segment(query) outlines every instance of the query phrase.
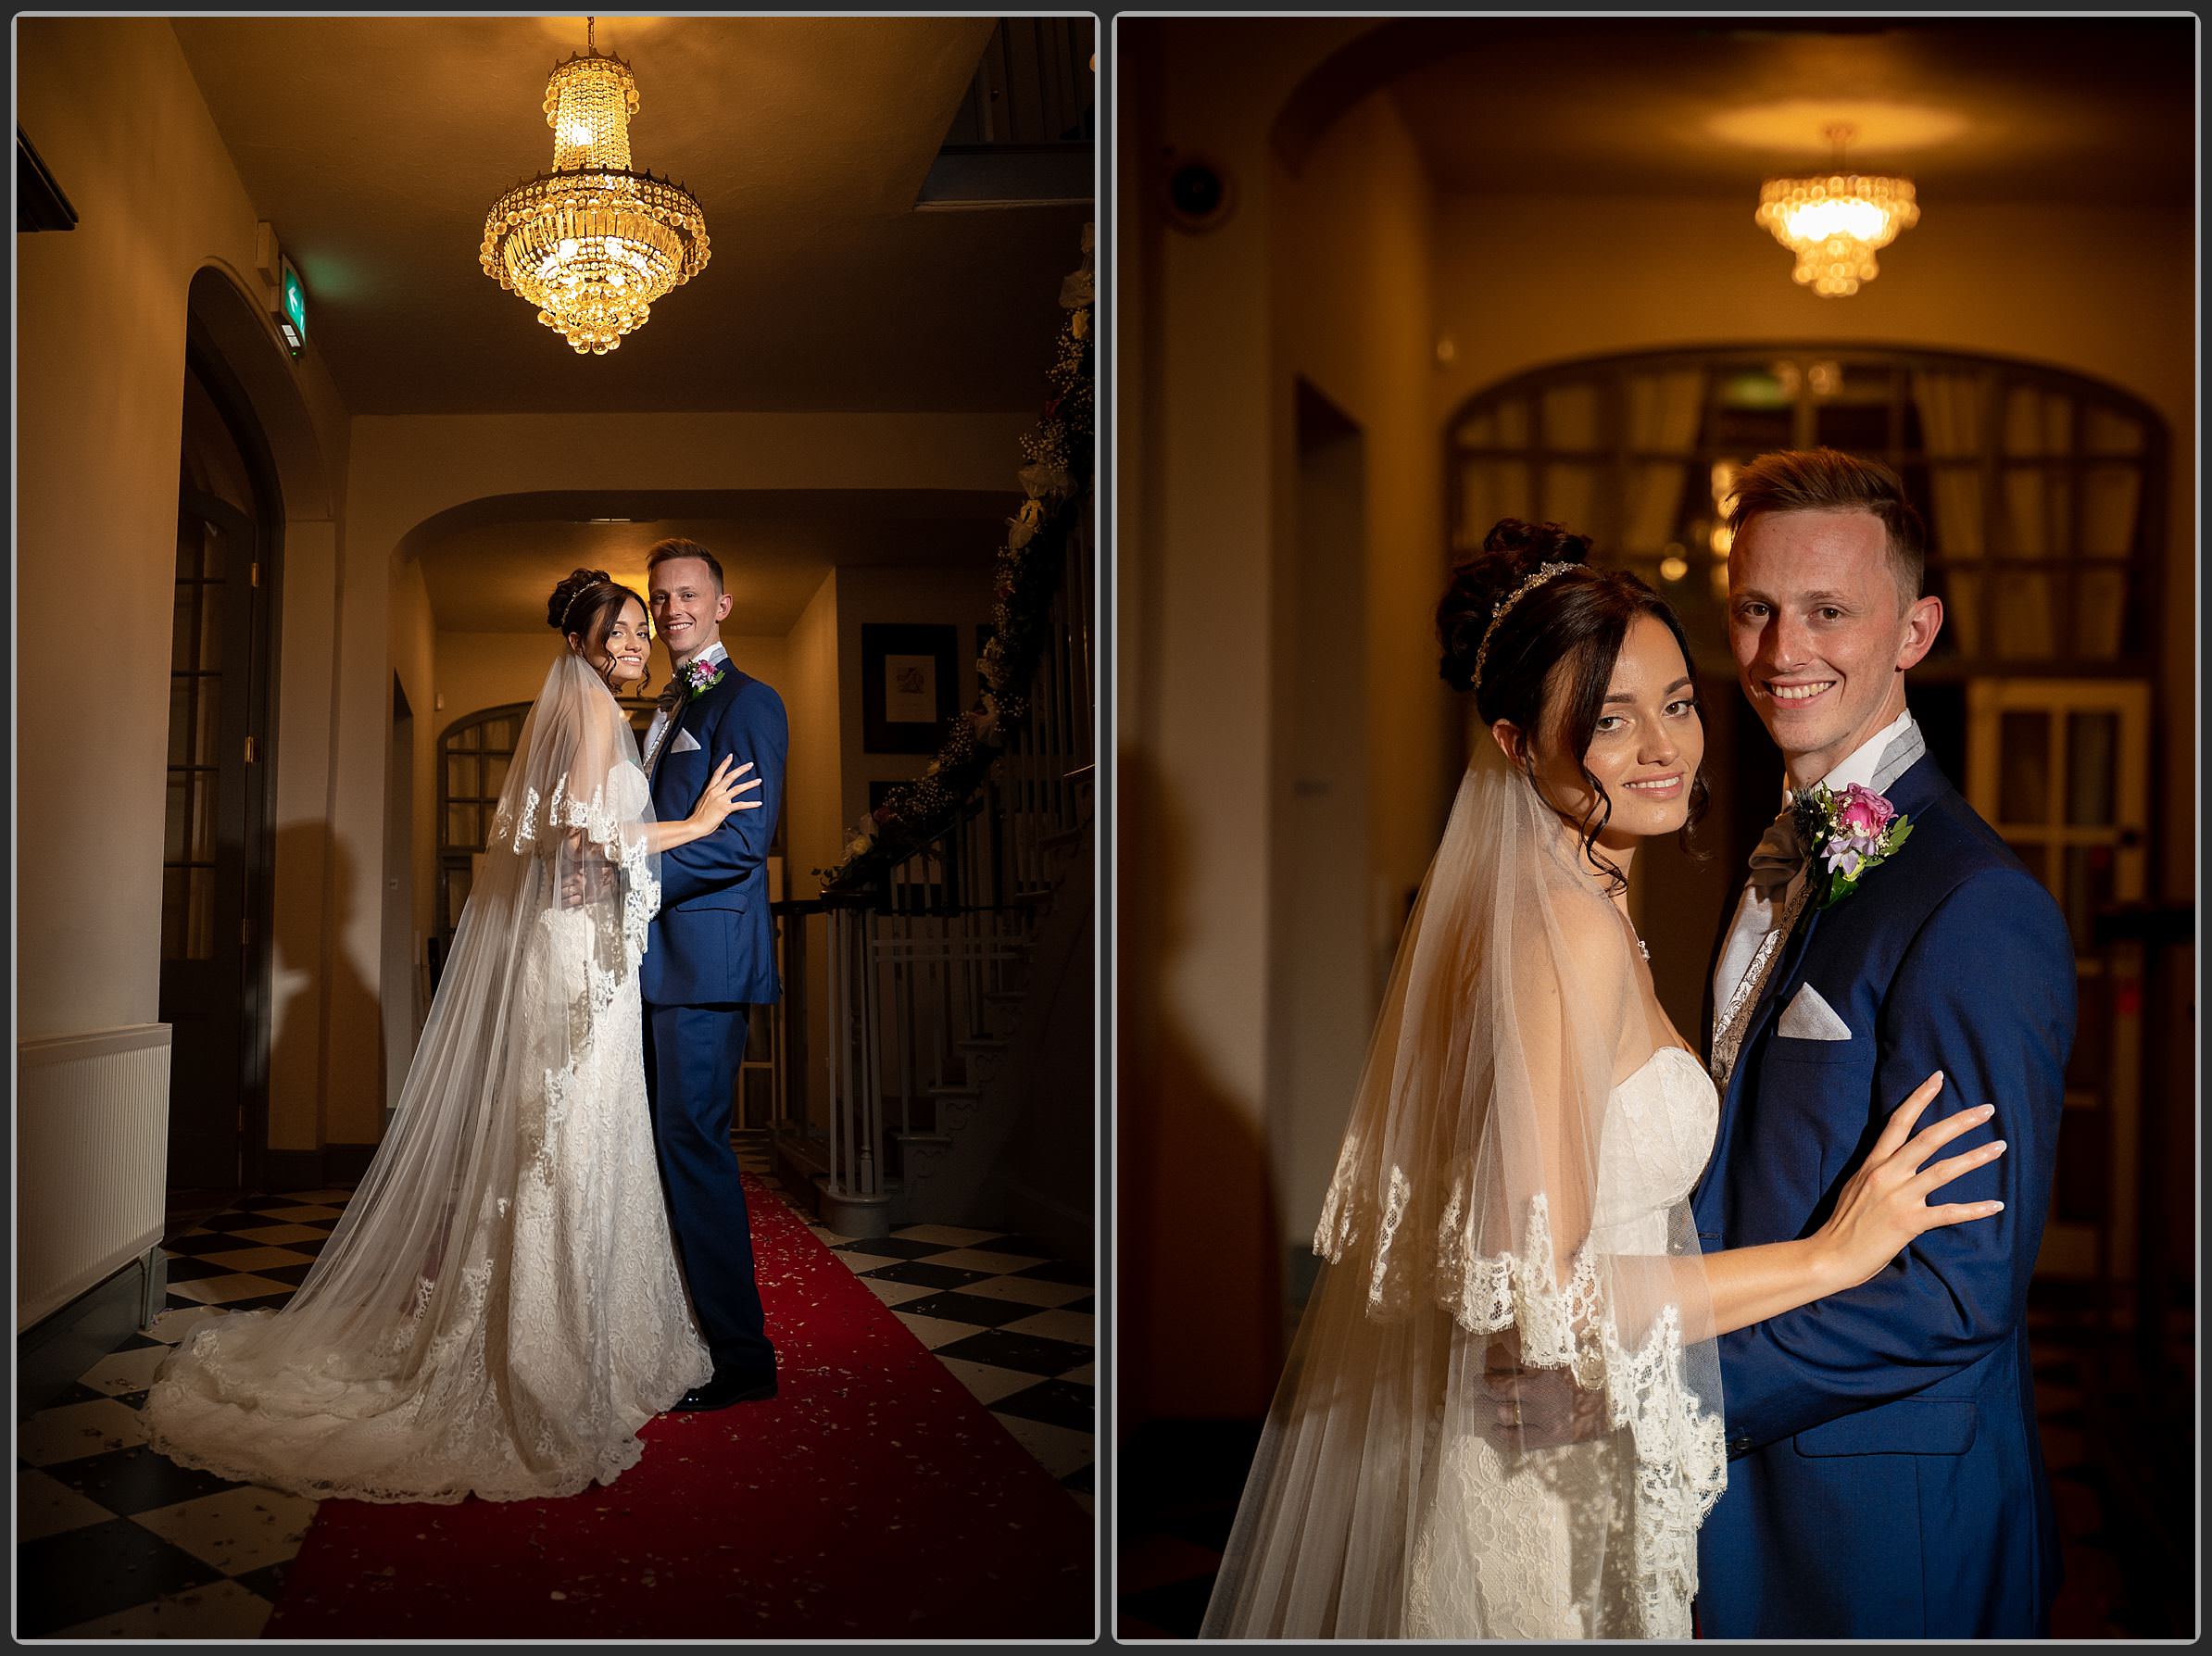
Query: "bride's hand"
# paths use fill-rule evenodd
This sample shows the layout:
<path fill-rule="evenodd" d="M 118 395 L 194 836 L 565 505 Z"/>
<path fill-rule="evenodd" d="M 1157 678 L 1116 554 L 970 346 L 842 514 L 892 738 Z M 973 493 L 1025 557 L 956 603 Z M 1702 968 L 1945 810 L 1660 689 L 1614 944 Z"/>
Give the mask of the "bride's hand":
<path fill-rule="evenodd" d="M 691 822 L 702 831 L 712 831 L 735 810 L 759 809 L 762 802 L 739 797 L 760 787 L 760 778 L 739 781 L 755 768 L 750 761 L 733 769 L 734 759 L 726 755 L 718 764 L 691 814 Z"/>
<path fill-rule="evenodd" d="M 1870 1278 L 1924 1231 L 1994 1215 L 2005 1204 L 1995 1200 L 1928 1205 L 1926 1197 L 1967 1173 L 1993 1161 L 2007 1148 L 2003 1139 L 1922 1167 L 1938 1148 L 1988 1121 L 1994 1113 L 1993 1104 L 1960 1110 L 1914 1135 L 1913 1125 L 1943 1085 L 1943 1073 L 1936 1072 L 1898 1107 L 1863 1162 L 1845 1182 L 1831 1217 L 1813 1236 L 1837 1288 L 1854 1286 Z"/>

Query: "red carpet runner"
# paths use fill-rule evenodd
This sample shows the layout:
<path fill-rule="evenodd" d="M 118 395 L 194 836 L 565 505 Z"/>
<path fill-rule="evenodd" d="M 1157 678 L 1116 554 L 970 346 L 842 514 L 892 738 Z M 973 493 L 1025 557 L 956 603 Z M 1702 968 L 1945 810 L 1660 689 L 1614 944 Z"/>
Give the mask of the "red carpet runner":
<path fill-rule="evenodd" d="M 645 1458 L 617 1481 L 562 1500 L 396 1506 L 332 1499 L 321 1504 L 263 1637 L 898 1638 L 1089 1637 L 1095 1617 L 1092 1520 L 772 1191 L 747 1175 L 762 1296 L 781 1363 L 778 1398 L 708 1413 L 661 1415 L 644 1429 Z"/>

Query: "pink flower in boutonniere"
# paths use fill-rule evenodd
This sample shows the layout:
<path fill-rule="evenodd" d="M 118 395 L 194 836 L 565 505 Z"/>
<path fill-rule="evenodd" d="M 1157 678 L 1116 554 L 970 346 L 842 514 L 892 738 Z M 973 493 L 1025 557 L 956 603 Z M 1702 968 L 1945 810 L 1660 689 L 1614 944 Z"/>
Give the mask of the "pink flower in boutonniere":
<path fill-rule="evenodd" d="M 1879 837 L 1896 815 L 1893 805 L 1885 797 L 1856 783 L 1847 786 L 1836 812 L 1837 823 L 1856 836 Z"/>
<path fill-rule="evenodd" d="M 1866 873 L 1887 860 L 1910 835 L 1911 820 L 1898 814 L 1890 799 L 1860 784 L 1851 784 L 1839 796 L 1822 784 L 1808 790 L 1797 800 L 1798 829 L 1802 842 L 1812 848 L 1816 863 L 1811 876 L 1817 884 L 1817 907 L 1825 908 L 1851 895 Z"/>
<path fill-rule="evenodd" d="M 683 670 L 690 698 L 696 699 L 721 680 L 728 664 L 724 659 L 709 660 L 701 658 L 687 663 Z"/>

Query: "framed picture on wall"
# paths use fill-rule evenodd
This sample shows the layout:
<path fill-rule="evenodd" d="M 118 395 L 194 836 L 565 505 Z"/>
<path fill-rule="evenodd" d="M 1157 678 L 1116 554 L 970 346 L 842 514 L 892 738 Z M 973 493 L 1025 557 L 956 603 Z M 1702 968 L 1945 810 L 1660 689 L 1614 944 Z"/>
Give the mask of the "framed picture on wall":
<path fill-rule="evenodd" d="M 949 623 L 862 623 L 861 630 L 864 750 L 871 753 L 932 753 L 937 748 L 945 723 L 956 714 L 958 702 L 958 629 Z"/>

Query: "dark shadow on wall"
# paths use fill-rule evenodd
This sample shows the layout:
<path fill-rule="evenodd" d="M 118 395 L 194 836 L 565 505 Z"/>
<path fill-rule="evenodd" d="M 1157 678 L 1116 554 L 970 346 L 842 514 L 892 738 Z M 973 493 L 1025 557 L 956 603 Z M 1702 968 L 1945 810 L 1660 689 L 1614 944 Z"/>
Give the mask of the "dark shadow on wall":
<path fill-rule="evenodd" d="M 1212 1515 L 1225 1487 L 1231 1507 L 1285 1353 L 1281 1231 L 1256 1101 L 1238 1098 L 1219 1082 L 1167 992 L 1204 893 L 1192 887 L 1185 812 L 1142 751 L 1124 749 L 1119 771 L 1116 1137 L 1120 1525 L 1125 1540 L 1195 1524 L 1202 1535 L 1227 1523 Z M 1184 1459 L 1191 1443 L 1217 1444 L 1226 1433 L 1227 1451 L 1211 1456 L 1211 1476 Z"/>
<path fill-rule="evenodd" d="M 271 1125 L 299 1119 L 298 1089 L 308 1088 L 314 1100 L 314 1147 L 267 1149 L 262 1182 L 270 1191 L 314 1188 L 358 1178 L 375 1147 L 328 1143 L 327 1076 L 333 1068 L 331 1048 L 333 1029 L 377 1031 L 381 1041 L 378 993 L 349 962 L 341 945 L 351 914 L 352 855 L 320 820 L 280 828 L 276 835 L 276 868 L 283 872 L 281 891 L 295 898 L 275 904 L 272 984 Z M 312 893 L 311 904 L 295 900 L 300 893 Z"/>

